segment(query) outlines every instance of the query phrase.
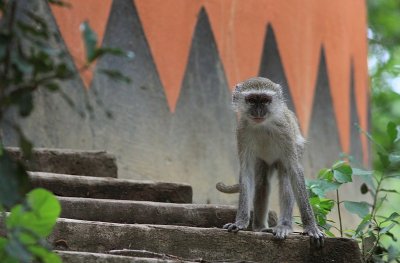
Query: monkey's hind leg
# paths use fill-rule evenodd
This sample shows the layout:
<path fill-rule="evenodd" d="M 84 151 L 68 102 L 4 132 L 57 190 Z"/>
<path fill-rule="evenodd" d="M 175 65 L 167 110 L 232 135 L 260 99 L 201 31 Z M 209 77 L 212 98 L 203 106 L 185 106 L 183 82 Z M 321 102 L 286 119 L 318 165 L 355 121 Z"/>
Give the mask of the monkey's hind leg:
<path fill-rule="evenodd" d="M 261 231 L 269 227 L 268 224 L 269 200 L 270 190 L 270 182 L 273 170 L 268 164 L 263 161 L 259 159 L 256 163 L 255 170 L 255 190 L 253 202 L 253 218 L 252 227 L 253 231 Z"/>
<path fill-rule="evenodd" d="M 279 190 L 280 210 L 280 217 L 277 225 L 272 231 L 274 235 L 277 239 L 285 239 L 289 234 L 293 232 L 292 223 L 292 218 L 294 202 L 294 197 L 290 179 L 288 175 L 282 165 L 278 165 Z"/>

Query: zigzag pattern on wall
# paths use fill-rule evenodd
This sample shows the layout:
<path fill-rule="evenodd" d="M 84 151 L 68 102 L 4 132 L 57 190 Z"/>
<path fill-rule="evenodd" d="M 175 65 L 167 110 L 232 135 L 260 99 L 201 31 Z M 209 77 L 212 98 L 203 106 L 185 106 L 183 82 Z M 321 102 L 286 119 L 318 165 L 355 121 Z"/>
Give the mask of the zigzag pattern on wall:
<path fill-rule="evenodd" d="M 320 49 L 324 47 L 335 116 L 342 150 L 348 152 L 350 148 L 350 75 L 352 62 L 354 67 L 354 86 L 356 97 L 356 107 L 361 127 L 367 130 L 367 104 L 368 84 L 366 64 L 367 47 L 366 38 L 366 12 L 364 0 L 306 0 L 302 1 L 292 0 L 281 1 L 263 0 L 134 0 L 145 35 L 171 111 L 174 111 L 179 97 L 185 70 L 187 66 L 194 30 L 200 10 L 204 8 L 208 16 L 229 86 L 233 87 L 236 82 L 262 73 L 263 53 L 268 24 L 274 29 L 276 42 L 290 94 L 303 131 L 306 135 L 309 129 L 320 58 Z M 74 8 L 67 9 L 53 8 L 53 12 L 65 41 L 78 67 L 83 61 L 84 50 L 79 37 L 79 22 L 87 20 L 97 33 L 101 41 L 103 37 L 112 1 L 104 0 L 100 6 L 97 0 L 69 0 Z M 93 75 L 89 73 L 81 77 L 88 88 Z M 362 143 L 365 152 L 368 145 L 364 139 Z"/>

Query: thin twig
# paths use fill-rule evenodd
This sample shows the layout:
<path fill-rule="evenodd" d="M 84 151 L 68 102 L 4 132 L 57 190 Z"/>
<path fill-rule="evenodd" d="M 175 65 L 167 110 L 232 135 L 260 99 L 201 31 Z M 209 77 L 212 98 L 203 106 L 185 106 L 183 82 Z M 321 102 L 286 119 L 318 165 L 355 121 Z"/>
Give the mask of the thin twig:
<path fill-rule="evenodd" d="M 338 214 L 339 220 L 340 232 L 340 236 L 343 237 L 343 232 L 342 221 L 341 217 L 340 204 L 341 203 L 339 199 L 339 192 L 337 188 L 336 191 L 337 202 Z"/>

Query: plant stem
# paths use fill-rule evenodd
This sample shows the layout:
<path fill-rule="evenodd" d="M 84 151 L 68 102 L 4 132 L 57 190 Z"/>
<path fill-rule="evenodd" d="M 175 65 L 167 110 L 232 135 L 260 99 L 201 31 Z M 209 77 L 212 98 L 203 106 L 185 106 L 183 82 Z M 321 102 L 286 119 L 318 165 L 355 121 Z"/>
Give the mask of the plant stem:
<path fill-rule="evenodd" d="M 373 247 L 369 250 L 371 251 L 368 251 L 366 256 L 365 257 L 365 262 L 369 262 L 374 253 L 374 252 L 378 245 L 381 237 L 380 232 L 378 229 L 377 235 L 376 242 L 375 240 Z M 376 220 L 375 219 L 374 221 L 377 226 L 378 224 Z"/>
<path fill-rule="evenodd" d="M 381 179 L 377 180 L 377 185 L 373 202 L 371 213 L 371 221 L 373 221 L 374 222 L 377 227 L 378 225 L 378 223 L 376 219 L 377 207 L 376 207 L 378 196 L 380 192 L 380 188 L 382 183 L 384 179 L 384 173 L 383 173 L 380 178 Z M 374 252 L 380 241 L 381 234 L 380 236 L 380 230 L 378 229 L 377 233 L 377 237 L 375 241 L 371 250 L 367 252 L 367 253 L 364 257 L 365 261 L 365 262 L 369 262 Z M 364 251 L 363 250 L 363 254 L 364 256 Z M 362 249 L 365 250 L 365 248 Z"/>
<path fill-rule="evenodd" d="M 373 221 L 376 215 L 376 206 L 377 200 L 379 193 L 382 181 L 383 181 L 383 175 L 384 177 L 383 173 L 382 175 L 379 181 L 378 181 L 376 189 L 374 198 L 371 212 L 372 217 L 370 218 L 373 219 Z"/>
<path fill-rule="evenodd" d="M 339 223 L 340 227 L 340 236 L 343 237 L 342 219 L 341 218 L 340 203 L 341 203 L 339 199 L 339 191 L 340 190 L 336 189 L 336 195 L 337 201 L 336 199 L 338 210 Z"/>

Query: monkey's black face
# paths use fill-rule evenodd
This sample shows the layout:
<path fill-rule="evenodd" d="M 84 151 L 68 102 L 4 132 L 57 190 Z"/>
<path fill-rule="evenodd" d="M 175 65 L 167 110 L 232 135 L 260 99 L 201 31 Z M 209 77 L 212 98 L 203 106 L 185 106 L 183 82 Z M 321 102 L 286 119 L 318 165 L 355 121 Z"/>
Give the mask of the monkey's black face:
<path fill-rule="evenodd" d="M 270 106 L 273 100 L 272 96 L 264 93 L 259 93 L 261 94 L 254 93 L 256 94 L 248 94 L 245 96 L 245 100 L 247 107 L 247 114 L 249 118 L 253 121 L 257 123 L 261 123 L 262 122 L 267 118 L 269 113 L 270 113 Z"/>

